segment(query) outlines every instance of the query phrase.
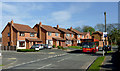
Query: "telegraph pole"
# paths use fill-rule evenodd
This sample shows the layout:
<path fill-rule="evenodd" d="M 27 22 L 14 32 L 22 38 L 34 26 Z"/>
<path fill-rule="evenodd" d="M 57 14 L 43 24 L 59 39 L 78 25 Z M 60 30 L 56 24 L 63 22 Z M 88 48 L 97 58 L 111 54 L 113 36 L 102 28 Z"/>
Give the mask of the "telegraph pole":
<path fill-rule="evenodd" d="M 106 12 L 104 12 L 105 20 L 105 33 L 106 31 Z M 105 46 L 107 45 L 106 38 L 105 36 Z M 105 53 L 107 53 L 106 47 L 105 48 Z"/>

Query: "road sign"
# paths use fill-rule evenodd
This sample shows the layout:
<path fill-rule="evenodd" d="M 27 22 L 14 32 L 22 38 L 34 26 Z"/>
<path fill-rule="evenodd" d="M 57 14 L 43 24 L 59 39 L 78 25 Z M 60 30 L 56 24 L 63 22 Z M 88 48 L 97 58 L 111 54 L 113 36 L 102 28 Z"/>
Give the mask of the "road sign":
<path fill-rule="evenodd" d="M 103 37 L 107 37 L 107 32 L 103 32 Z"/>

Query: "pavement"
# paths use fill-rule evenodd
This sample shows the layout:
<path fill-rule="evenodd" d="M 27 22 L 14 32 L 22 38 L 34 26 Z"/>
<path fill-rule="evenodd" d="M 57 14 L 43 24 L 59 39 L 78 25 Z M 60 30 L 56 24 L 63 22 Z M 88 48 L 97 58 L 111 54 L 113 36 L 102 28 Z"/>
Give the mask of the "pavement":
<path fill-rule="evenodd" d="M 3 57 L 2 57 L 3 69 L 31 69 L 35 70 L 40 69 L 87 69 L 93 62 L 98 56 L 98 55 L 87 53 L 82 53 L 82 51 L 80 50 L 65 51 L 58 49 L 43 49 L 45 50 L 41 50 L 40 52 L 22 52 L 10 51 L 6 51 L 2 52 Z"/>
<path fill-rule="evenodd" d="M 105 56 L 106 56 L 104 61 L 102 65 L 101 66 L 101 71 L 104 71 L 102 70 L 106 71 L 110 70 L 111 71 L 111 70 L 116 71 L 120 71 L 120 63 L 119 65 L 120 61 L 120 51 L 119 53 L 117 47 L 113 47 L 113 52 L 111 53 L 106 54 Z"/>

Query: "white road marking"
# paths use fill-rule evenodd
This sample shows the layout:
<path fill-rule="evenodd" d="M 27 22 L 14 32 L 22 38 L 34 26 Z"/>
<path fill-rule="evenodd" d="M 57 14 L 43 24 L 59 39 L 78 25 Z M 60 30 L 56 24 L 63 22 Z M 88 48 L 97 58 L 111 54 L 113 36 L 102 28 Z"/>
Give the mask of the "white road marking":
<path fill-rule="evenodd" d="M 49 57 L 46 58 L 40 59 L 39 59 L 31 61 L 24 63 L 18 64 L 14 66 L 10 66 L 6 68 L 6 69 L 19 66 L 27 64 L 32 63 L 43 60 L 50 59 L 48 58 L 60 57 L 57 55 Z M 59 54 L 62 56 L 66 55 L 67 53 L 63 54 Z"/>
<path fill-rule="evenodd" d="M 66 58 L 62 59 L 56 62 L 60 62 L 66 60 L 64 59 L 68 59 L 69 58 Z"/>
<path fill-rule="evenodd" d="M 48 64 L 39 68 L 36 69 L 42 69 L 51 65 L 53 64 Z"/>

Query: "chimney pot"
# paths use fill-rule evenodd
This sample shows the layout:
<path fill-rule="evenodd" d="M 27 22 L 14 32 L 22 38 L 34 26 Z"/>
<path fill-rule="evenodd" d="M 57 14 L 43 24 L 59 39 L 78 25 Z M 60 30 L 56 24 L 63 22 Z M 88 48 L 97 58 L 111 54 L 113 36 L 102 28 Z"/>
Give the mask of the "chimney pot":
<path fill-rule="evenodd" d="M 11 20 L 11 24 L 13 25 L 13 20 Z"/>
<path fill-rule="evenodd" d="M 72 27 L 69 28 L 72 30 Z"/>
<path fill-rule="evenodd" d="M 42 26 L 42 22 L 39 22 L 39 25 Z"/>
<path fill-rule="evenodd" d="M 59 29 L 59 25 L 57 25 L 57 29 Z"/>

